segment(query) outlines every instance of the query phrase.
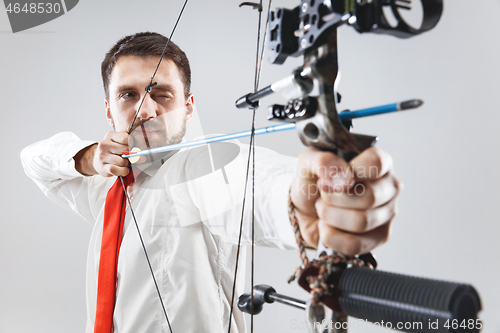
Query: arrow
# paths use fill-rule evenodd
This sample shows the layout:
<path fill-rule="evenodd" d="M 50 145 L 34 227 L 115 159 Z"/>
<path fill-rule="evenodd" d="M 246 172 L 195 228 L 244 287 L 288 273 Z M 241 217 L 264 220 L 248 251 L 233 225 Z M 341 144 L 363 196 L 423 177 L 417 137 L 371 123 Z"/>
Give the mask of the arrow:
<path fill-rule="evenodd" d="M 123 158 L 129 158 L 164 152 L 202 145 L 217 142 L 247 137 L 251 136 L 251 130 L 238 132 L 204 139 L 203 139 L 186 142 L 160 147 L 134 152 L 123 152 L 121 156 Z M 398 103 L 395 103 L 353 111 L 349 111 L 343 112 L 338 115 L 340 120 L 342 122 L 354 119 L 406 110 L 416 108 L 423 104 L 423 100 L 414 99 Z M 287 123 L 255 129 L 255 135 L 284 131 L 296 128 L 296 123 Z"/>

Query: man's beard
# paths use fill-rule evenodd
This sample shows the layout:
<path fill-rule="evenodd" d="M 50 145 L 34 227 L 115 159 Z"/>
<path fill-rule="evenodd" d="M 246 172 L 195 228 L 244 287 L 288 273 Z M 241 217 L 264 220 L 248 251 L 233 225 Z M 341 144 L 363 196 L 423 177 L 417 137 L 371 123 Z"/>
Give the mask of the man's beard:
<path fill-rule="evenodd" d="M 163 122 L 158 121 L 156 119 L 147 121 L 137 124 L 131 134 L 133 136 L 134 140 L 133 146 L 141 149 L 142 150 L 159 147 L 176 144 L 181 142 L 185 134 L 187 119 L 183 120 L 181 127 L 175 134 L 169 136 Z"/>

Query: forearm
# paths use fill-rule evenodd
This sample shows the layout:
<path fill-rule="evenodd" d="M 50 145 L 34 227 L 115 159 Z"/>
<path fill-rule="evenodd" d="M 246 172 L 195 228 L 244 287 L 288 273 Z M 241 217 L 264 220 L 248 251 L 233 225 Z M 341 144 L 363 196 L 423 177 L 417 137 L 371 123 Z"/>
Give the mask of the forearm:
<path fill-rule="evenodd" d="M 96 175 L 97 173 L 94 167 L 93 163 L 96 147 L 97 149 L 97 143 L 86 147 L 79 151 L 74 157 L 75 164 L 75 168 L 79 173 L 83 175 L 88 176 Z"/>

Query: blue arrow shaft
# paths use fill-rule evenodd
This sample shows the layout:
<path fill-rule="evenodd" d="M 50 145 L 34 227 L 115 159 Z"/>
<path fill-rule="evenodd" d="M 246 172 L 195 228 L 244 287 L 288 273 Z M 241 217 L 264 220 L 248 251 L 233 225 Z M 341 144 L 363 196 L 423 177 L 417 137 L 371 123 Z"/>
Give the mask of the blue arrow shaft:
<path fill-rule="evenodd" d="M 126 158 L 164 152 L 211 143 L 247 137 L 251 136 L 251 130 L 243 131 L 194 141 L 184 142 L 172 145 L 145 150 L 132 154 L 122 154 L 121 157 Z M 353 111 L 345 112 L 339 114 L 340 121 L 346 121 L 358 118 L 393 112 L 399 111 L 398 103 L 394 103 L 385 105 Z M 282 124 L 255 129 L 255 135 L 264 134 L 289 130 L 296 128 L 295 122 Z"/>

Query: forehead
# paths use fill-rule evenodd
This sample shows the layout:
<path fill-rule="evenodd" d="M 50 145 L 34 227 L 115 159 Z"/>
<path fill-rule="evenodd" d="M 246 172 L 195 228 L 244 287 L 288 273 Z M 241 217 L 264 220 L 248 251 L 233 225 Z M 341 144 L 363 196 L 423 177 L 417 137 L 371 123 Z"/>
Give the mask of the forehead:
<path fill-rule="evenodd" d="M 110 86 L 133 85 L 143 85 L 145 87 L 149 84 L 150 79 L 154 72 L 160 58 L 159 56 L 138 57 L 138 56 L 127 55 L 119 57 L 111 73 L 110 80 Z M 154 81 L 160 84 L 168 84 L 173 86 L 182 90 L 183 86 L 179 70 L 172 60 L 164 58 L 161 63 L 155 76 Z"/>

